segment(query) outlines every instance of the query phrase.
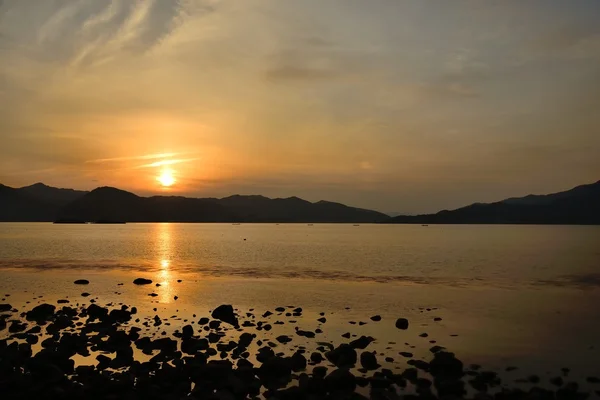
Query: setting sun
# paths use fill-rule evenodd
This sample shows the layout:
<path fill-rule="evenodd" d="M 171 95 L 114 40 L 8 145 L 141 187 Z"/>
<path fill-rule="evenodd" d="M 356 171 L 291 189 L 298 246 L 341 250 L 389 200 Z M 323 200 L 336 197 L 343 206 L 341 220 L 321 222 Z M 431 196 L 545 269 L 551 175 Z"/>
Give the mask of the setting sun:
<path fill-rule="evenodd" d="M 155 179 L 164 187 L 169 187 L 173 185 L 176 181 L 173 175 L 173 171 L 166 169 L 161 172 L 161 174 Z"/>

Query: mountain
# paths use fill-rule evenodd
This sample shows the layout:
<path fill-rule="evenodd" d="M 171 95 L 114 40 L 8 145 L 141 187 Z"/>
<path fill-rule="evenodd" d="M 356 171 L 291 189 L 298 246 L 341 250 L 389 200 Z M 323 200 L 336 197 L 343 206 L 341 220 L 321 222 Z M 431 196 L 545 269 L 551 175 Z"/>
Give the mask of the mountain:
<path fill-rule="evenodd" d="M 72 201 L 86 194 L 86 192 L 75 191 L 70 189 L 61 189 L 53 188 L 39 183 L 34 185 L 17 189 L 0 184 L 0 221 L 21 221 L 25 222 L 46 221 L 51 221 L 55 219 L 59 213 L 60 209 Z"/>
<path fill-rule="evenodd" d="M 477 203 L 454 210 L 444 210 L 434 214 L 430 214 L 411 216 L 399 216 L 388 219 L 385 223 L 446 224 L 571 224 L 594 225 L 600 224 L 600 181 L 591 184 L 579 186 L 567 191 L 545 195 L 530 195 L 519 198 L 511 198 L 492 203 Z"/>
<path fill-rule="evenodd" d="M 89 192 L 53 188 L 42 184 L 37 184 L 27 187 L 16 189 L 0 185 L 0 221 L 50 221 L 73 222 L 77 221 L 96 222 L 253 222 L 295 222 L 316 223 L 321 222 L 344 223 L 359 223 L 380 222 L 390 218 L 386 215 L 375 211 L 350 207 L 342 204 L 324 201 L 312 203 L 297 197 L 271 199 L 263 196 L 247 196 L 235 195 L 221 199 L 211 198 L 191 198 L 172 196 L 141 197 L 129 192 L 110 187 L 102 187 Z"/>
<path fill-rule="evenodd" d="M 48 203 L 55 204 L 59 206 L 63 206 L 84 196 L 89 192 L 70 189 L 55 188 L 41 183 L 37 183 L 30 186 L 23 187 L 16 190 L 26 193 L 31 196 Z"/>

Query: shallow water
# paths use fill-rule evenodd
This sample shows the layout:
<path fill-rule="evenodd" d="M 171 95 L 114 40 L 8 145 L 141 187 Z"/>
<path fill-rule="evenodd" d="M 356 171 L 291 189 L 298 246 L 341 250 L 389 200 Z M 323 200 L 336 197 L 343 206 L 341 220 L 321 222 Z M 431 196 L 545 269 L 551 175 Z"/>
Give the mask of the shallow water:
<path fill-rule="evenodd" d="M 37 302 L 66 298 L 82 303 L 96 297 L 100 303 L 123 302 L 151 313 L 154 307 L 167 314 L 200 315 L 225 302 L 243 309 L 271 310 L 277 306 L 303 306 L 307 320 L 316 320 L 318 312 L 327 312 L 328 321 L 324 335 L 335 342 L 345 332 L 375 336 L 382 352 L 390 341 L 399 343 L 394 352 L 405 350 L 405 341 L 416 347 L 413 352 L 425 357 L 431 339 L 457 353 L 464 360 L 499 369 L 518 364 L 525 375 L 534 372 L 548 377 L 555 376 L 561 367 L 572 367 L 574 378 L 598 373 L 600 338 L 600 227 L 540 226 L 396 226 L 366 225 L 154 224 L 94 225 L 0 224 L 0 292 L 12 295 L 4 300 L 26 311 Z M 408 317 L 412 324 L 408 332 L 400 332 L 393 326 L 397 317 Z M 135 277 L 148 277 L 162 286 L 136 287 L 131 282 Z M 82 288 L 72 284 L 78 278 L 90 279 L 91 284 Z M 368 318 L 379 313 L 384 320 L 374 324 Z M 367 321 L 365 326 L 351 325 L 350 321 Z M 92 294 L 90 298 L 79 297 L 83 290 Z M 309 322 L 300 328 L 313 329 Z M 434 323 L 435 315 L 444 319 Z M 418 336 L 427 331 L 429 338 Z"/>

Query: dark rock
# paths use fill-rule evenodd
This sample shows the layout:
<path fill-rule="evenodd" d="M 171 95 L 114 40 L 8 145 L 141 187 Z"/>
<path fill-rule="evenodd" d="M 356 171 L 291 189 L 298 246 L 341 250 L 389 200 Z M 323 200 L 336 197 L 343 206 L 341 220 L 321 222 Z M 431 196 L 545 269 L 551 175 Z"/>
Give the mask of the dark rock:
<path fill-rule="evenodd" d="M 586 378 L 586 380 L 587 382 L 593 384 L 600 384 L 600 378 L 594 376 L 590 376 Z"/>
<path fill-rule="evenodd" d="M 404 330 L 408 329 L 409 325 L 409 321 L 407 319 L 403 318 L 398 318 L 395 325 L 398 329 Z"/>
<path fill-rule="evenodd" d="M 446 350 L 444 349 L 446 348 L 439 346 L 434 346 L 429 349 L 430 352 L 435 354 L 436 353 L 440 351 Z"/>
<path fill-rule="evenodd" d="M 361 336 L 361 337 L 351 342 L 349 345 L 355 349 L 361 349 L 363 350 L 367 348 L 367 346 L 375 340 L 373 337 L 368 336 Z"/>
<path fill-rule="evenodd" d="M 12 310 L 14 308 L 9 304 L 0 304 L 0 312 L 8 312 Z"/>
<path fill-rule="evenodd" d="M 375 322 L 378 322 L 382 320 L 382 317 L 379 315 L 374 315 L 376 316 L 372 316 L 370 319 Z"/>
<path fill-rule="evenodd" d="M 326 323 L 327 321 L 328 320 L 324 317 L 322 317 L 316 320 L 321 323 Z"/>
<path fill-rule="evenodd" d="M 268 388 L 279 388 L 287 386 L 291 378 L 291 362 L 287 359 L 278 356 L 274 356 L 266 360 L 261 366 L 258 371 L 258 374 L 264 386 Z"/>
<path fill-rule="evenodd" d="M 187 338 L 192 337 L 194 334 L 194 330 L 192 326 L 188 324 L 189 325 L 185 325 L 182 329 L 182 337 Z"/>
<path fill-rule="evenodd" d="M 295 352 L 290 359 L 292 371 L 297 372 L 305 370 L 307 365 L 307 361 L 305 357 L 299 352 Z"/>
<path fill-rule="evenodd" d="M 44 303 L 39 305 L 35 307 L 31 310 L 26 313 L 26 318 L 31 321 L 42 322 L 47 321 L 53 317 L 55 312 L 56 307 L 53 305 Z"/>
<path fill-rule="evenodd" d="M 57 299 L 57 304 L 66 304 L 70 303 L 70 301 L 65 299 L 59 299 L 58 301 Z"/>
<path fill-rule="evenodd" d="M 85 297 L 89 297 L 90 295 L 90 293 L 84 292 L 80 294 L 82 295 L 80 296 Z"/>
<path fill-rule="evenodd" d="M 212 317 L 216 319 L 230 324 L 235 327 L 239 326 L 238 320 L 231 305 L 221 305 L 215 309 L 212 313 Z"/>
<path fill-rule="evenodd" d="M 341 344 L 341 345 L 325 354 L 326 358 L 335 365 L 340 368 L 347 367 L 352 367 L 356 364 L 357 360 L 357 355 L 356 350 L 347 344 Z"/>
<path fill-rule="evenodd" d="M 368 352 L 363 352 L 360 357 L 360 362 L 362 367 L 368 370 L 375 370 L 379 368 L 380 366 L 377 361 L 375 354 Z"/>
<path fill-rule="evenodd" d="M 317 352 L 313 352 L 310 358 L 313 363 L 317 364 L 321 363 L 324 359 L 321 353 Z"/>
<path fill-rule="evenodd" d="M 210 321 L 210 319 L 206 317 L 202 317 L 198 322 L 198 325 L 205 325 L 209 323 Z"/>
<path fill-rule="evenodd" d="M 399 352 L 399 356 L 400 355 L 406 358 L 411 358 L 413 357 L 413 353 L 407 352 Z"/>
<path fill-rule="evenodd" d="M 442 318 L 440 317 L 435 317 L 433 320 L 436 322 L 442 321 Z"/>
<path fill-rule="evenodd" d="M 136 285 L 147 285 L 152 283 L 152 280 L 143 278 L 137 278 L 132 282 Z"/>
<path fill-rule="evenodd" d="M 332 371 L 325 379 L 325 383 L 327 388 L 330 393 L 353 393 L 356 389 L 356 379 L 354 375 L 347 369 L 343 368 Z"/>
<path fill-rule="evenodd" d="M 350 332 L 348 332 L 344 334 L 341 336 L 347 339 L 349 339 L 351 336 Z"/>
<path fill-rule="evenodd" d="M 79 285 L 88 285 L 89 283 L 89 281 L 85 279 L 81 279 L 74 281 L 74 284 Z"/>
<path fill-rule="evenodd" d="M 430 371 L 433 376 L 437 378 L 438 377 L 459 378 L 463 376 L 463 364 L 460 360 L 456 359 L 454 354 L 445 351 L 442 351 L 435 353 L 434 358 L 429 364 L 430 366 Z"/>
<path fill-rule="evenodd" d="M 286 344 L 292 341 L 292 340 L 289 336 L 285 335 L 281 335 L 276 338 L 276 339 L 279 343 Z"/>

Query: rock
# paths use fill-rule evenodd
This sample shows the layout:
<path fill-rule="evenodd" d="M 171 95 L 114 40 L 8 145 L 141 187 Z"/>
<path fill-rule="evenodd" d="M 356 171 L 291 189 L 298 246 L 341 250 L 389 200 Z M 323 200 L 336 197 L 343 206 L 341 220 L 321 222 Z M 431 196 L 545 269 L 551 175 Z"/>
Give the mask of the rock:
<path fill-rule="evenodd" d="M 63 299 L 59 299 L 58 301 L 57 299 L 57 304 L 66 304 L 70 303 L 69 300 Z"/>
<path fill-rule="evenodd" d="M 413 353 L 407 352 L 399 352 L 399 356 L 400 355 L 406 358 L 411 358 L 413 357 Z"/>
<path fill-rule="evenodd" d="M 307 361 L 305 357 L 299 352 L 295 352 L 290 359 L 292 371 L 297 372 L 305 370 L 307 365 Z"/>
<path fill-rule="evenodd" d="M 145 285 L 152 284 L 152 280 L 143 278 L 137 278 L 132 282 L 136 285 Z"/>
<path fill-rule="evenodd" d="M 423 338 L 427 338 L 429 335 L 426 333 L 421 333 L 419 336 Z"/>
<path fill-rule="evenodd" d="M 74 281 L 74 284 L 79 285 L 88 285 L 89 283 L 89 281 L 85 279 L 81 279 Z"/>
<path fill-rule="evenodd" d="M 215 309 L 212 313 L 212 317 L 216 319 L 230 324 L 235 327 L 239 326 L 238 320 L 231 305 L 221 305 Z"/>
<path fill-rule="evenodd" d="M 374 315 L 376 316 L 372 316 L 370 319 L 375 322 L 378 322 L 382 320 L 382 317 L 379 315 Z"/>
<path fill-rule="evenodd" d="M 35 307 L 31 310 L 26 313 L 27 320 L 39 322 L 43 322 L 51 319 L 54 315 L 56 307 L 53 305 L 44 303 Z"/>
<path fill-rule="evenodd" d="M 357 355 L 356 350 L 347 344 L 341 344 L 341 345 L 325 354 L 326 358 L 335 365 L 340 368 L 347 367 L 352 367 L 356 364 L 357 360 Z"/>
<path fill-rule="evenodd" d="M 593 384 L 600 384 L 600 378 L 594 376 L 590 376 L 586 378 L 586 380 L 587 382 Z"/>
<path fill-rule="evenodd" d="M 397 320 L 395 325 L 396 327 L 397 328 L 401 330 L 405 330 L 408 329 L 409 325 L 409 321 L 405 318 L 400 318 L 398 319 Z"/>
<path fill-rule="evenodd" d="M 289 336 L 285 335 L 281 335 L 276 338 L 276 339 L 279 343 L 284 344 L 286 344 L 292 341 L 292 340 Z"/>
<path fill-rule="evenodd" d="M 456 359 L 454 354 L 449 352 L 442 351 L 435 353 L 434 358 L 429 364 L 431 376 L 432 375 L 437 378 L 440 377 L 457 379 L 463 376 L 463 364 L 460 360 Z"/>
<path fill-rule="evenodd" d="M 363 352 L 360 357 L 360 362 L 362 367 L 368 370 L 375 370 L 379 368 L 380 366 L 377 361 L 375 354 L 374 354 L 370 352 Z"/>
<path fill-rule="evenodd" d="M 361 337 L 351 342 L 349 345 L 355 349 L 360 349 L 365 350 L 368 345 L 374 341 L 375 341 L 375 339 L 369 336 L 361 336 Z"/>
<path fill-rule="evenodd" d="M 0 304 L 0 312 L 8 312 L 12 310 L 14 308 L 9 304 Z"/>
<path fill-rule="evenodd" d="M 349 339 L 351 336 L 350 332 L 348 332 L 344 334 L 341 336 L 347 339 Z"/>
<path fill-rule="evenodd" d="M 84 292 L 80 294 L 82 295 L 80 296 L 85 297 L 89 297 L 90 295 L 90 293 Z"/>
<path fill-rule="evenodd" d="M 185 325 L 182 329 L 182 337 L 187 338 L 192 337 L 194 334 L 194 330 L 192 326 L 188 324 L 189 325 Z"/>
<path fill-rule="evenodd" d="M 198 322 L 198 325 L 205 325 L 209 323 L 210 321 L 210 319 L 206 317 L 202 317 Z"/>
<path fill-rule="evenodd" d="M 327 388 L 330 393 L 336 393 L 340 392 L 345 393 L 353 393 L 356 389 L 356 379 L 354 375 L 347 369 L 338 369 L 331 372 L 325 379 L 325 384 Z"/>
<path fill-rule="evenodd" d="M 440 317 L 435 317 L 433 320 L 436 322 L 442 321 L 442 318 Z"/>
<path fill-rule="evenodd" d="M 317 364 L 321 363 L 324 359 L 321 353 L 317 352 L 313 352 L 310 358 L 313 363 Z"/>
<path fill-rule="evenodd" d="M 321 323 L 326 323 L 327 321 L 328 320 L 324 317 L 317 319 L 317 321 Z"/>
<path fill-rule="evenodd" d="M 434 346 L 429 349 L 430 352 L 435 354 L 436 353 L 440 351 L 445 350 L 445 348 L 440 346 Z"/>

